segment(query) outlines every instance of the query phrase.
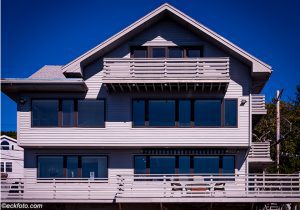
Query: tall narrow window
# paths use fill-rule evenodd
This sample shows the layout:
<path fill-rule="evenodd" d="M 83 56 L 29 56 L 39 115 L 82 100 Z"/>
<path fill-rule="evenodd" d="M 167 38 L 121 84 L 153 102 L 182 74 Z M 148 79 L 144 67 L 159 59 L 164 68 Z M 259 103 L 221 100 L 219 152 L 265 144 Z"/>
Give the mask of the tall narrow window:
<path fill-rule="evenodd" d="M 225 117 L 225 121 L 224 123 L 225 127 L 236 127 L 237 125 L 237 100 L 235 99 L 225 99 L 224 103 Z"/>
<path fill-rule="evenodd" d="M 181 174 L 186 174 L 190 173 L 190 157 L 188 156 L 180 156 L 178 157 L 179 159 L 179 166 L 178 171 L 179 169 L 178 173 Z"/>
<path fill-rule="evenodd" d="M 105 105 L 104 100 L 78 100 L 78 126 L 81 127 L 104 127 L 105 117 Z"/>
<path fill-rule="evenodd" d="M 187 127 L 190 126 L 191 120 L 191 104 L 190 100 L 179 100 L 179 115 L 178 113 L 179 119 L 179 126 L 183 127 Z"/>
<path fill-rule="evenodd" d="M 150 159 L 150 173 L 153 174 L 175 174 L 175 156 L 151 156 Z"/>
<path fill-rule="evenodd" d="M 222 173 L 224 174 L 228 173 L 226 174 L 234 174 L 235 166 L 234 160 L 235 162 L 234 156 L 223 156 L 222 159 L 223 168 L 221 169 L 223 170 Z"/>
<path fill-rule="evenodd" d="M 58 126 L 58 100 L 32 100 L 32 126 L 37 127 L 54 127 Z"/>
<path fill-rule="evenodd" d="M 69 127 L 74 126 L 74 100 L 62 100 L 62 126 L 65 127 Z"/>
<path fill-rule="evenodd" d="M 196 126 L 206 126 L 211 127 L 209 126 L 216 127 L 221 126 L 221 100 L 196 100 L 195 103 L 194 115 L 195 123 Z"/>
<path fill-rule="evenodd" d="M 178 47 L 172 47 L 170 48 L 169 49 L 169 58 L 182 58 L 183 56 L 183 49 Z"/>
<path fill-rule="evenodd" d="M 92 156 L 83 156 L 82 159 L 82 177 L 85 178 L 107 178 L 108 174 L 107 163 L 107 159 L 106 157 Z"/>
<path fill-rule="evenodd" d="M 67 177 L 70 178 L 74 178 L 78 177 L 78 157 L 76 156 L 67 156 Z"/>
<path fill-rule="evenodd" d="M 162 47 L 154 47 L 156 48 L 152 48 L 152 57 L 155 58 L 165 58 L 166 56 L 166 48 Z"/>
<path fill-rule="evenodd" d="M 202 50 L 199 48 L 187 48 L 186 52 L 186 56 L 190 58 L 197 58 L 202 57 Z"/>
<path fill-rule="evenodd" d="M 198 157 L 194 157 L 194 171 L 195 173 L 210 174 L 218 174 L 219 172 L 219 157 L 217 156 L 200 156 Z"/>
<path fill-rule="evenodd" d="M 144 126 L 145 124 L 145 101 L 143 100 L 133 100 L 132 114 L 133 118 L 133 126 Z"/>
<path fill-rule="evenodd" d="M 62 177 L 64 176 L 63 171 L 63 156 L 41 156 L 39 157 L 38 158 L 38 177 L 41 178 L 51 178 Z"/>
<path fill-rule="evenodd" d="M 146 174 L 147 170 L 146 172 L 147 166 L 147 161 L 146 156 L 135 156 L 134 165 L 135 165 L 134 168 L 134 173 L 137 174 Z"/>
<path fill-rule="evenodd" d="M 131 50 L 131 57 L 136 58 L 146 58 L 147 56 L 147 47 L 132 47 Z"/>
<path fill-rule="evenodd" d="M 1 162 L 1 172 L 5 172 L 4 168 L 5 170 L 4 166 L 5 168 L 4 163 L 5 162 Z"/>
<path fill-rule="evenodd" d="M 149 100 L 149 125 L 152 126 L 175 126 L 175 100 Z"/>

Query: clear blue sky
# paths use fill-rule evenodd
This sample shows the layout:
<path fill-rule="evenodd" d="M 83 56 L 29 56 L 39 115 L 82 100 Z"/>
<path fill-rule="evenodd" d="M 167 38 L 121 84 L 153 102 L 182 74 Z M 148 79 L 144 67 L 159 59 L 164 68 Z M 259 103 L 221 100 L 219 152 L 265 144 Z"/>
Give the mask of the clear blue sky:
<path fill-rule="evenodd" d="M 114 0 L 108 1 L 90 0 L 2 0 L 1 16 L 2 20 L 1 33 L 2 38 L 1 42 L 2 78 L 10 77 L 27 77 L 44 65 L 63 65 L 95 46 L 165 2 L 161 0 L 143 0 L 129 1 Z M 179 9 L 250 53 L 272 66 L 274 71 L 269 82 L 263 91 L 270 102 L 277 88 L 285 88 L 284 100 L 293 97 L 296 85 L 300 83 L 300 15 L 300 1 L 296 0 L 225 0 L 169 0 L 168 2 Z M 16 104 L 1 93 L 2 130 L 16 130 Z"/>

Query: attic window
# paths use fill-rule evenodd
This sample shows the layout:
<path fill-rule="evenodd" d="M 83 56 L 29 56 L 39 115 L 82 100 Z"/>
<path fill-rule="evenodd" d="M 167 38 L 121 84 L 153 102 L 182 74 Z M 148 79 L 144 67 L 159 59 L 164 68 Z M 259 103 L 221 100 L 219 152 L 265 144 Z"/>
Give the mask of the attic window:
<path fill-rule="evenodd" d="M 1 150 L 9 150 L 9 142 L 5 141 L 2 141 L 1 144 Z"/>
<path fill-rule="evenodd" d="M 147 56 L 147 47 L 131 47 L 131 57 L 138 58 L 146 58 Z"/>

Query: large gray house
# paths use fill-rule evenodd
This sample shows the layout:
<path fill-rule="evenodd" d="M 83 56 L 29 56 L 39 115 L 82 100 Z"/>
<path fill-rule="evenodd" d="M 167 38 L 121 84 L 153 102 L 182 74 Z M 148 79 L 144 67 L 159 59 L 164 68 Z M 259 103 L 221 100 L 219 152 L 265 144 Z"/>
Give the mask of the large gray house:
<path fill-rule="evenodd" d="M 264 168 L 272 162 L 270 155 L 270 146 L 268 142 L 252 143 L 252 128 L 266 112 L 265 103 L 265 96 L 260 94 L 272 72 L 271 67 L 167 3 L 159 7 L 102 43 L 63 66 L 45 66 L 26 79 L 1 79 L 2 91 L 17 103 L 17 122 L 18 144 L 24 148 L 24 178 L 18 182 L 22 190 L 11 190 L 6 183 L 10 193 L 6 193 L 2 201 L 13 202 L 64 203 L 65 208 L 130 209 L 179 209 L 191 209 L 203 207 L 211 209 L 236 209 L 251 208 L 262 209 L 285 203 L 295 203 L 300 201 L 299 174 L 266 174 Z"/>

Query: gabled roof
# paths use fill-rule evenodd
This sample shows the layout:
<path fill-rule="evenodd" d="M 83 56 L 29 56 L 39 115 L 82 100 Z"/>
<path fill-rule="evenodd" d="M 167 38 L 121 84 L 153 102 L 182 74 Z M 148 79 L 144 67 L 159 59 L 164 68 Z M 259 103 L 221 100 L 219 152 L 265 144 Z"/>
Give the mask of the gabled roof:
<path fill-rule="evenodd" d="M 66 78 L 61 69 L 62 66 L 52 65 L 46 65 L 34 73 L 30 76 L 28 77 L 31 79 L 48 79 L 46 78 L 53 79 L 64 79 Z"/>
<path fill-rule="evenodd" d="M 96 58 L 101 54 L 104 54 L 108 48 L 112 48 L 116 46 L 125 40 L 129 37 L 132 36 L 148 26 L 152 23 L 165 16 L 163 15 L 168 15 L 176 19 L 178 22 L 182 22 L 186 27 L 190 27 L 193 31 L 197 32 L 226 49 L 231 53 L 240 58 L 247 63 L 252 66 L 252 75 L 256 73 L 260 75 L 256 75 L 258 80 L 267 80 L 271 72 L 271 67 L 255 57 L 243 50 L 226 39 L 218 34 L 209 29 L 203 25 L 182 12 L 178 10 L 169 4 L 165 3 L 145 16 L 140 19 L 121 31 L 100 44 L 62 67 L 62 71 L 66 74 L 73 74 L 82 75 L 82 66 Z M 265 74 L 262 77 L 261 73 Z"/>
<path fill-rule="evenodd" d="M 1 140 L 4 139 L 6 139 L 15 143 L 17 143 L 17 140 L 11 137 L 5 135 L 1 135 Z"/>

